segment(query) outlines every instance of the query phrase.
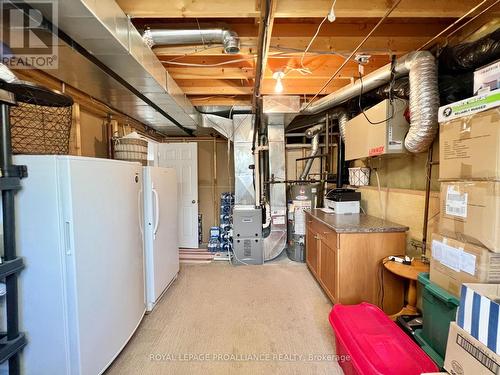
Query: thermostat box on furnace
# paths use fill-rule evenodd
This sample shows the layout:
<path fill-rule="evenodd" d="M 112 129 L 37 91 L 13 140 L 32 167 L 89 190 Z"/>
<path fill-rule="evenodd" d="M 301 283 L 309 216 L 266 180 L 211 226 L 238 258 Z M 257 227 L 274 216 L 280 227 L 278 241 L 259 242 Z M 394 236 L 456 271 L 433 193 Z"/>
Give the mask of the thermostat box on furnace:
<path fill-rule="evenodd" d="M 234 238 L 262 238 L 262 211 L 251 206 L 235 206 L 233 210 L 233 234 Z"/>
<path fill-rule="evenodd" d="M 409 124 L 406 120 L 404 113 L 407 107 L 407 101 L 400 99 L 392 100 L 387 99 L 365 111 L 347 122 L 345 130 L 345 160 L 352 160 L 381 155 L 405 153 L 404 140 L 409 128 Z"/>

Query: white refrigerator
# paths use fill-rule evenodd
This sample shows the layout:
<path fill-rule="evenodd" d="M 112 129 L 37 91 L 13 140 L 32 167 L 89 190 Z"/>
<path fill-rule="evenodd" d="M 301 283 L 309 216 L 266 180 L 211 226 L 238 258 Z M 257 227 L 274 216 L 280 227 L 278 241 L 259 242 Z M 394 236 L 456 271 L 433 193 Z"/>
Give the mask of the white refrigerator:
<path fill-rule="evenodd" d="M 169 286 L 175 279 L 179 271 L 177 200 L 177 183 L 176 172 L 174 168 L 144 167 L 144 224 L 143 228 L 144 238 L 147 310 L 151 311 Z"/>
<path fill-rule="evenodd" d="M 28 166 L 28 177 L 22 180 L 22 188 L 16 196 L 16 228 L 19 254 L 24 258 L 26 266 L 19 278 L 21 329 L 27 333 L 28 344 L 22 353 L 21 362 L 23 374 L 52 375 L 91 375 L 103 373 L 129 340 L 141 321 L 145 310 L 144 258 L 140 227 L 142 220 L 140 209 L 141 204 L 142 168 L 138 163 L 81 157 L 61 156 L 15 156 L 14 163 Z"/>

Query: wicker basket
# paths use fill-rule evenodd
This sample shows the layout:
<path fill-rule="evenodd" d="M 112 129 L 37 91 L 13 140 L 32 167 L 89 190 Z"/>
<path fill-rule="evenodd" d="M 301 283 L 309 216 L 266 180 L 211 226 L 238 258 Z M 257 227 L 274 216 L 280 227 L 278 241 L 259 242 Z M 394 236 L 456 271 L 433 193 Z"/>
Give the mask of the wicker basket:
<path fill-rule="evenodd" d="M 119 138 L 114 141 L 114 158 L 120 160 L 139 162 L 145 166 L 147 165 L 148 147 L 148 142 L 145 140 L 137 138 Z"/>
<path fill-rule="evenodd" d="M 354 168 L 348 168 L 349 170 L 349 184 L 353 186 L 365 186 L 369 185 L 370 177 L 370 168 L 358 167 Z"/>
<path fill-rule="evenodd" d="M 12 142 L 13 154 L 69 154 L 69 143 L 72 119 L 72 107 L 50 107 L 24 103 L 20 102 L 17 106 L 10 107 L 10 115 Z"/>

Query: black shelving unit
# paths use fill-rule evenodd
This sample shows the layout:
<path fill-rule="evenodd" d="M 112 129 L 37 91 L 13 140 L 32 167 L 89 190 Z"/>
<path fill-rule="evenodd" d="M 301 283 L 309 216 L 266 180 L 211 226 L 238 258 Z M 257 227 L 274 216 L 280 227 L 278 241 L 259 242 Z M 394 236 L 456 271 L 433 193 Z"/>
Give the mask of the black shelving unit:
<path fill-rule="evenodd" d="M 9 360 L 9 375 L 20 375 L 20 368 L 19 353 L 26 344 L 25 335 L 19 331 L 18 290 L 18 275 L 24 267 L 23 260 L 16 253 L 15 228 L 15 193 L 21 188 L 20 179 L 27 176 L 26 168 L 13 165 L 10 124 L 10 106 L 16 104 L 14 94 L 8 91 L 0 89 L 0 189 L 2 193 L 3 237 L 4 254 L 0 269 L 0 279 L 5 280 L 6 288 L 6 308 L 7 332 L 0 332 L 0 364 Z"/>

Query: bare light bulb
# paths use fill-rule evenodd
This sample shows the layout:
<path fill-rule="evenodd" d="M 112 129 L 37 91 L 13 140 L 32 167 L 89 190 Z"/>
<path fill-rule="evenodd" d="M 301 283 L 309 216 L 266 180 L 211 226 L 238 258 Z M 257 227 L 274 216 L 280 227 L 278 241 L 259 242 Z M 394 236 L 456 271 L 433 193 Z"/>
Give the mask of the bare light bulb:
<path fill-rule="evenodd" d="M 281 77 L 278 77 L 277 80 L 275 87 L 275 92 L 280 93 L 284 92 L 283 91 L 283 86 Z"/>
<path fill-rule="evenodd" d="M 283 92 L 283 88 L 282 79 L 285 75 L 283 71 L 279 70 L 274 72 L 272 77 L 275 79 L 276 79 L 275 92 L 277 93 L 281 93 Z"/>

